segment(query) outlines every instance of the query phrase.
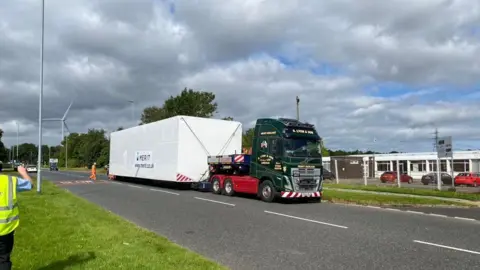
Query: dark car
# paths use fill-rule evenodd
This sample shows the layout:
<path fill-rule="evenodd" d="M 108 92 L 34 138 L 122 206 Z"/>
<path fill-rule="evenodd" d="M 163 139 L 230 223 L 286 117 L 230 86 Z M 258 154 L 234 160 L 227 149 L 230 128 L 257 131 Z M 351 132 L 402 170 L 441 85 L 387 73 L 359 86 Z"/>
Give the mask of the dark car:
<path fill-rule="evenodd" d="M 380 179 L 382 183 L 391 182 L 397 182 L 397 172 L 393 171 L 385 171 L 380 177 Z M 400 182 L 406 183 L 410 183 L 409 184 L 413 183 L 413 179 L 412 177 L 405 173 L 404 173 L 400 175 Z"/>
<path fill-rule="evenodd" d="M 323 171 L 323 178 L 329 180 L 335 180 L 336 178 L 334 174 L 330 171 L 324 168 Z"/>
<path fill-rule="evenodd" d="M 437 184 L 437 174 L 436 172 L 432 172 L 422 176 L 421 181 L 424 185 L 433 184 Z M 441 173 L 441 180 L 444 185 L 451 185 L 453 181 L 453 179 L 451 175 L 447 173 Z"/>

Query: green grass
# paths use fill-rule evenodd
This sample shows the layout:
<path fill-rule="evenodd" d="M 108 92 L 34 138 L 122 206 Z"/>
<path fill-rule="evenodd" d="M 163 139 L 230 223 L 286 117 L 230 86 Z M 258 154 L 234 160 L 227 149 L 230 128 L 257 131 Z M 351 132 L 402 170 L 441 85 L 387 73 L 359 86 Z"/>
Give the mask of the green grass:
<path fill-rule="evenodd" d="M 38 195 L 35 191 L 20 193 L 19 200 L 21 215 L 21 223 L 15 234 L 15 245 L 12 257 L 14 269 L 163 269 L 226 269 L 221 266 L 177 245 L 154 233 L 141 228 L 99 207 L 60 188 L 46 180 L 42 186 L 42 194 Z"/>
<path fill-rule="evenodd" d="M 425 189 L 417 188 L 419 189 L 411 188 L 404 188 L 381 186 L 369 186 L 359 185 L 337 184 L 325 184 L 322 186 L 329 188 L 344 189 L 361 190 L 379 192 L 384 192 L 413 195 L 428 196 L 461 199 L 475 201 L 480 201 L 480 194 L 471 194 L 452 191 L 439 191 L 431 189 Z"/>
<path fill-rule="evenodd" d="M 471 207 L 473 205 L 459 202 L 446 201 L 440 199 L 428 198 L 404 197 L 400 196 L 395 196 L 387 194 L 378 194 L 360 193 L 344 191 L 330 190 L 324 190 L 323 199 L 331 202 L 344 203 L 351 203 L 365 205 L 382 205 L 405 206 L 456 206 Z"/>

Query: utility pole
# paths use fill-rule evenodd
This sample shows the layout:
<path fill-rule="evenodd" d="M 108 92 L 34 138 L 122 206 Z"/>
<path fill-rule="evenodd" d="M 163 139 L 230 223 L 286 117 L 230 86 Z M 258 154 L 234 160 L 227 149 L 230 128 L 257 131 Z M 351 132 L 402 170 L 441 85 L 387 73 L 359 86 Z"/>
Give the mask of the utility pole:
<path fill-rule="evenodd" d="M 16 136 L 17 141 L 16 150 L 16 159 L 18 162 L 19 150 L 19 124 L 16 120 L 17 134 L 17 138 Z"/>
<path fill-rule="evenodd" d="M 437 149 L 438 136 L 439 136 L 438 128 L 435 128 L 433 140 L 434 140 L 433 145 L 433 151 L 436 151 Z"/>
<path fill-rule="evenodd" d="M 436 162 L 436 166 L 437 184 L 437 190 L 441 190 L 442 183 L 441 178 L 441 162 L 440 158 L 437 157 Z M 438 128 L 435 128 L 433 140 L 434 140 L 433 144 L 433 148 L 435 152 L 436 151 L 438 150 L 437 148 L 439 136 Z"/>
<path fill-rule="evenodd" d="M 134 100 L 130 100 L 127 102 L 131 103 L 131 110 L 132 124 L 134 127 L 135 123 L 135 116 L 134 118 L 135 112 L 135 105 Z"/>
<path fill-rule="evenodd" d="M 299 121 L 299 104 L 300 100 L 298 96 L 296 96 L 296 109 L 297 121 Z"/>

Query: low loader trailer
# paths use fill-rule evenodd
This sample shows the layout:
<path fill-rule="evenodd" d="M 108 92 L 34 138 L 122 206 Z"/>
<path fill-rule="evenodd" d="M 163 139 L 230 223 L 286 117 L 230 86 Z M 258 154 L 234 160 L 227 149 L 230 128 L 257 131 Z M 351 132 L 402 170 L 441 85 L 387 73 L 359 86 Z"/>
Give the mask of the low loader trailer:
<path fill-rule="evenodd" d="M 187 184 L 193 189 L 231 196 L 237 193 L 254 194 L 266 202 L 271 202 L 278 198 L 304 198 L 309 200 L 322 201 L 323 169 L 321 151 L 321 139 L 313 125 L 292 119 L 281 118 L 277 119 L 267 118 L 258 119 L 255 126 L 252 147 L 248 150 L 242 149 L 242 123 L 233 121 L 185 116 L 176 116 L 167 119 L 111 133 L 110 150 L 110 174 L 117 179 L 126 178 L 138 178 L 164 182 L 174 182 L 180 184 Z"/>

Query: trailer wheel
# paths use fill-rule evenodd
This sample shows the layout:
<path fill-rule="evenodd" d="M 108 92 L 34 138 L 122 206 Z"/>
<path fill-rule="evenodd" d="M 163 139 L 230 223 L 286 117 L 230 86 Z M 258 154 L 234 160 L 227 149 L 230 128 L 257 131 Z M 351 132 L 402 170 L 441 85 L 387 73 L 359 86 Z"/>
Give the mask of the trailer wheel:
<path fill-rule="evenodd" d="M 260 185 L 259 191 L 261 199 L 266 202 L 273 202 L 276 196 L 276 192 L 274 187 L 271 181 L 269 180 L 264 180 Z"/>
<path fill-rule="evenodd" d="M 218 177 L 214 177 L 212 181 L 212 192 L 215 194 L 221 194 L 222 190 L 220 185 L 220 181 Z"/>
<path fill-rule="evenodd" d="M 233 183 L 231 179 L 229 178 L 228 178 L 224 180 L 224 185 L 223 190 L 225 195 L 229 196 L 233 196 L 235 192 L 233 187 Z"/>

